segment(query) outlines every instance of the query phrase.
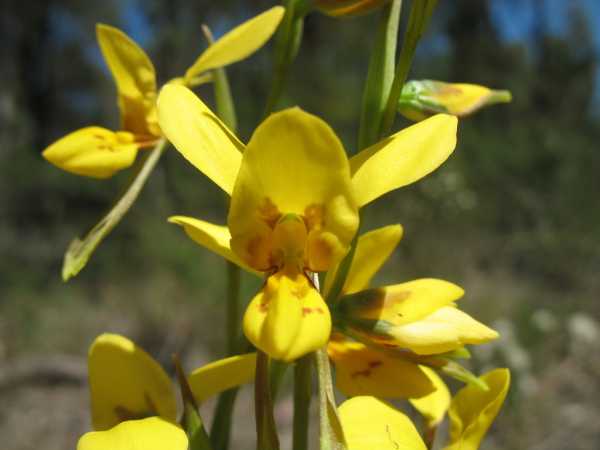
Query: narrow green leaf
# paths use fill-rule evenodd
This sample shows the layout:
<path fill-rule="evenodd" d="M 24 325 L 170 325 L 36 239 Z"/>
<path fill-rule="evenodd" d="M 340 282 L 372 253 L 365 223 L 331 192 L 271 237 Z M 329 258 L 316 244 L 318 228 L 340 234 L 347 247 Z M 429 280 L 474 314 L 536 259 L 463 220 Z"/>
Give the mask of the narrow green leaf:
<path fill-rule="evenodd" d="M 195 400 L 179 358 L 178 355 L 173 355 L 173 361 L 181 392 L 184 409 L 183 417 L 181 421 L 189 440 L 189 450 L 211 450 L 209 439 L 205 429 Z"/>
<path fill-rule="evenodd" d="M 393 82 L 388 96 L 384 114 L 381 124 L 378 137 L 381 138 L 389 133 L 393 125 L 396 116 L 397 106 L 404 85 L 408 76 L 417 45 L 427 26 L 434 9 L 437 4 L 437 0 L 412 0 L 411 9 L 407 28 L 405 32 L 401 51 L 397 65 Z"/>
<path fill-rule="evenodd" d="M 273 78 L 263 117 L 267 117 L 275 108 L 280 98 L 288 78 L 290 68 L 298 53 L 301 43 L 303 31 L 304 18 L 308 11 L 308 2 L 305 0 L 284 0 L 285 14 L 280 24 L 275 38 Z"/>
<path fill-rule="evenodd" d="M 94 251 L 103 240 L 121 220 L 131 207 L 137 198 L 148 178 L 166 147 L 166 140 L 162 139 L 157 143 L 154 149 L 147 154 L 138 172 L 124 194 L 113 207 L 108 214 L 103 217 L 88 233 L 83 240 L 76 238 L 71 242 L 64 256 L 62 271 L 62 275 L 63 281 L 67 281 L 71 278 L 79 273 L 85 266 Z"/>
<path fill-rule="evenodd" d="M 377 141 L 380 127 L 394 77 L 395 59 L 399 23 L 402 1 L 394 0 L 384 7 L 377 30 L 374 47 L 371 55 L 367 77 L 364 88 L 362 102 L 358 143 L 358 151 L 362 150 Z"/>

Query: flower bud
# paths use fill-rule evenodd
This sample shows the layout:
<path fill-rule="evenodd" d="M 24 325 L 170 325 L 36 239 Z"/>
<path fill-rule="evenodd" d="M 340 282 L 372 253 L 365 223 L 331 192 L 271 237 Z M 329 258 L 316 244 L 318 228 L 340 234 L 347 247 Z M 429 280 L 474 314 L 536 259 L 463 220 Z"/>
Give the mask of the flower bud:
<path fill-rule="evenodd" d="M 314 0 L 314 7 L 319 11 L 327 15 L 334 17 L 349 17 L 368 13 L 383 6 L 388 0 Z"/>
<path fill-rule="evenodd" d="M 448 83 L 431 80 L 411 80 L 404 85 L 398 105 L 398 111 L 407 118 L 414 121 L 419 121 L 437 113 L 447 113 L 461 117 L 466 116 L 486 106 L 498 103 L 509 103 L 512 99 L 511 93 L 506 90 L 493 90 L 480 85 L 461 83 Z"/>

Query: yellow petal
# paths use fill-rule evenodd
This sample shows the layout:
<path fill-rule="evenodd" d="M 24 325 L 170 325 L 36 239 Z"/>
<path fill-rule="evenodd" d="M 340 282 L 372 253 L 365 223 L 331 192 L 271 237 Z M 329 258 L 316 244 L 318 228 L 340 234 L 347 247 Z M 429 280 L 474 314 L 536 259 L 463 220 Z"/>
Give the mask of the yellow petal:
<path fill-rule="evenodd" d="M 65 136 L 52 144 L 43 151 L 42 155 L 49 162 L 65 171 L 80 175 L 96 178 L 108 178 L 116 172 L 132 165 L 136 157 L 140 144 L 135 142 L 135 136 L 126 132 L 114 132 L 104 128 L 92 126 L 80 129 Z"/>
<path fill-rule="evenodd" d="M 367 288 L 372 278 L 386 261 L 398 244 L 403 234 L 403 230 L 401 225 L 390 225 L 366 233 L 360 236 L 358 240 L 354 256 L 344 286 L 342 290 L 342 294 L 351 294 Z M 337 270 L 337 266 L 333 269 L 328 271 L 325 279 L 324 288 L 324 293 L 328 292 L 335 278 Z"/>
<path fill-rule="evenodd" d="M 497 338 L 498 333 L 477 321 L 467 314 L 454 307 L 449 306 L 441 308 L 420 320 L 395 327 L 390 332 L 393 336 L 393 342 L 387 342 L 388 345 L 392 344 L 398 347 L 407 348 L 418 354 L 435 354 L 448 352 L 468 344 L 482 344 Z"/>
<path fill-rule="evenodd" d="M 176 419 L 176 403 L 171 380 L 155 360 L 131 341 L 122 336 L 114 334 L 102 334 L 95 340 L 90 349 L 88 363 L 93 428 L 97 430 L 106 430 L 123 421 L 151 416 L 159 416 L 173 423 Z"/>
<path fill-rule="evenodd" d="M 440 308 L 451 304 L 463 296 L 464 292 L 462 288 L 452 283 L 437 279 L 419 279 L 404 283 L 380 288 L 369 289 L 345 296 L 341 298 L 337 307 L 344 316 L 350 319 L 373 320 L 385 320 L 396 326 L 413 323 L 424 318 Z"/>
<path fill-rule="evenodd" d="M 496 369 L 480 377 L 488 385 L 489 390 L 485 391 L 473 385 L 469 385 L 460 390 L 453 399 L 449 410 L 450 426 L 450 444 L 444 450 L 477 450 L 481 441 L 497 415 L 503 403 L 508 391 L 510 383 L 510 373 L 508 369 Z"/>
<path fill-rule="evenodd" d="M 394 357 L 368 347 L 358 342 L 343 340 L 330 340 L 328 347 L 328 352 L 335 365 L 336 373 L 336 386 L 347 396 L 371 395 L 381 398 L 398 398 L 421 397 L 432 392 L 434 387 L 422 368 L 418 365 L 404 359 Z"/>
<path fill-rule="evenodd" d="M 446 160 L 455 148 L 456 140 L 457 119 L 453 116 L 443 114 L 439 114 L 428 119 L 411 126 L 362 151 L 351 159 L 352 181 L 359 205 L 362 206 L 388 192 L 419 180 L 434 170 Z"/>
<path fill-rule="evenodd" d="M 105 60 L 114 78 L 117 85 L 119 106 L 121 111 L 122 129 L 138 134 L 148 134 L 156 136 L 160 136 L 160 128 L 158 127 L 155 106 L 157 88 L 156 83 L 155 69 L 151 61 L 143 50 L 123 32 L 116 28 L 102 24 L 97 24 L 96 28 L 97 38 Z"/>
<path fill-rule="evenodd" d="M 251 343 L 274 359 L 286 361 L 291 361 L 322 347 L 327 343 L 331 330 L 331 319 L 328 307 L 320 295 L 309 282 L 304 274 L 288 274 L 280 272 L 269 277 L 263 289 L 256 295 L 247 308 L 243 321 L 244 333 Z"/>
<path fill-rule="evenodd" d="M 339 139 L 327 124 L 320 119 L 297 108 L 292 108 L 271 115 L 256 129 L 244 153 L 239 173 L 232 196 L 228 222 L 232 237 L 232 249 L 243 258 L 248 258 L 248 249 L 256 247 L 258 241 L 269 242 L 268 227 L 272 228 L 280 215 L 295 214 L 304 217 L 308 225 L 307 259 L 309 266 L 316 270 L 322 270 L 345 253 L 358 225 L 357 207 L 353 197 L 348 160 Z"/>
<path fill-rule="evenodd" d="M 283 7 L 276 6 L 260 14 L 236 27 L 208 47 L 190 68 L 186 71 L 185 78 L 187 83 L 195 77 L 211 69 L 223 67 L 246 58 L 262 47 L 274 33 L 280 23 L 285 11 Z"/>
<path fill-rule="evenodd" d="M 426 450 L 426 447 L 413 423 L 407 416 L 390 405 L 373 397 L 359 396 L 346 401 L 339 407 L 338 411 L 348 446 L 348 450 Z"/>
<path fill-rule="evenodd" d="M 434 386 L 434 391 L 422 397 L 409 399 L 413 406 L 424 418 L 428 428 L 435 427 L 441 423 L 450 405 L 451 398 L 450 393 L 446 385 L 439 375 L 431 368 L 424 366 L 419 366 L 424 372 Z"/>
<path fill-rule="evenodd" d="M 217 225 L 194 218 L 182 216 L 173 216 L 168 219 L 169 222 L 182 226 L 189 237 L 197 243 L 219 255 L 231 262 L 246 270 L 259 276 L 263 275 L 249 267 L 230 249 L 230 242 L 231 236 L 229 230 L 226 226 Z"/>
<path fill-rule="evenodd" d="M 85 433 L 80 439 L 77 446 L 77 450 L 188 450 L 188 440 L 184 431 L 176 425 L 157 417 L 151 417 L 146 419 L 125 421 L 108 430 Z"/>
<path fill-rule="evenodd" d="M 195 370 L 191 374 L 188 378 L 188 381 L 195 398 L 199 403 L 210 397 L 228 389 L 242 385 L 250 382 L 255 378 L 256 353 L 250 353 L 248 354 L 232 356 L 209 364 Z"/>
<path fill-rule="evenodd" d="M 243 146 L 227 128 L 193 92 L 182 86 L 174 84 L 168 84 L 161 90 L 158 101 L 158 110 L 159 122 L 165 136 L 186 159 L 226 192 L 231 195 L 240 164 Z"/>

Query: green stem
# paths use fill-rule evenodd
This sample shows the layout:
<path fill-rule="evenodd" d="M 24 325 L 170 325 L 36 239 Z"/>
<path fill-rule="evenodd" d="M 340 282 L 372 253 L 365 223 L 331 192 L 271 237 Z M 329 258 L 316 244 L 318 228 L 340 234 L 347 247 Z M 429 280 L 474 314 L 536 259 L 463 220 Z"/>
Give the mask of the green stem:
<path fill-rule="evenodd" d="M 285 14 L 277 32 L 275 46 L 273 78 L 264 113 L 262 118 L 266 118 L 274 109 L 281 96 L 288 77 L 290 68 L 297 55 L 300 45 L 302 36 L 304 19 L 307 11 L 307 4 L 306 0 L 282 0 L 285 7 Z"/>
<path fill-rule="evenodd" d="M 227 355 L 234 355 L 239 352 L 240 308 L 240 281 L 241 273 L 239 267 L 230 262 L 227 262 L 227 284 L 226 321 L 226 343 Z M 232 388 L 220 394 L 215 409 L 214 417 L 210 432 L 210 437 L 212 445 L 215 450 L 226 450 L 229 446 L 230 440 L 233 411 L 238 392 L 238 388 Z"/>
<path fill-rule="evenodd" d="M 212 78 L 214 85 L 214 89 L 217 114 L 222 121 L 228 126 L 231 131 L 235 132 L 237 128 L 237 120 L 235 107 L 228 79 L 224 68 L 218 68 L 212 70 Z M 209 45 L 214 44 L 214 38 L 209 27 L 205 25 L 202 25 L 202 30 Z"/>
<path fill-rule="evenodd" d="M 428 450 L 432 450 L 434 446 L 437 432 L 437 426 L 432 426 L 426 425 L 423 434 L 423 439 L 425 443 Z"/>
<path fill-rule="evenodd" d="M 285 362 L 276 360 L 272 360 L 270 366 L 270 382 L 271 394 L 274 402 L 277 397 L 282 383 L 288 368 L 289 368 L 290 364 Z"/>
<path fill-rule="evenodd" d="M 393 125 L 402 88 L 407 79 L 417 45 L 425 29 L 438 0 L 412 0 L 409 22 L 404 37 L 403 43 L 398 63 L 396 67 L 396 72 L 387 102 L 384 115 L 379 134 L 379 138 L 389 134 Z"/>
<path fill-rule="evenodd" d="M 395 56 L 396 52 L 399 23 L 402 0 L 392 0 L 382 11 L 378 27 L 373 50 L 371 55 L 367 77 L 364 88 L 362 102 L 358 143 L 359 151 L 373 144 L 378 140 L 381 123 L 394 77 Z"/>
<path fill-rule="evenodd" d="M 255 383 L 255 412 L 257 439 L 257 450 L 279 450 L 279 442 L 277 434 L 273 412 L 273 404 L 270 390 L 269 373 L 269 357 L 261 351 L 257 350 L 256 374 Z"/>
<path fill-rule="evenodd" d="M 340 263 L 336 272 L 334 280 L 328 292 L 325 300 L 328 305 L 334 305 L 341 294 L 356 251 L 356 248 L 360 231 L 360 226 L 359 226 L 356 233 L 353 238 L 350 245 L 350 249 Z"/>
<path fill-rule="evenodd" d="M 239 352 L 239 334 L 241 326 L 240 319 L 241 315 L 240 310 L 240 296 L 241 274 L 240 268 L 235 264 L 229 261 L 226 263 L 227 277 L 227 312 L 226 310 L 227 318 L 226 322 L 227 332 L 226 344 L 227 354 L 231 357 Z"/>
<path fill-rule="evenodd" d="M 228 261 L 226 267 L 227 294 L 226 299 L 226 352 L 228 356 L 236 355 L 240 350 L 240 296 L 241 274 L 240 267 Z M 229 446 L 233 419 L 233 411 L 238 391 L 236 387 L 220 394 L 217 403 L 210 434 L 210 439 L 214 450 L 227 450 Z M 217 114 L 230 129 L 235 132 L 237 125 L 236 111 L 232 96 L 230 87 L 225 69 L 221 68 L 213 70 L 213 81 Z M 215 42 L 208 26 L 203 26 L 203 31 L 209 44 Z"/>
<path fill-rule="evenodd" d="M 213 422 L 210 431 L 210 441 L 214 450 L 226 450 L 230 445 L 231 427 L 233 419 L 233 411 L 239 388 L 232 388 L 220 394 L 215 409 Z"/>
<path fill-rule="evenodd" d="M 307 450 L 308 446 L 309 417 L 312 389 L 312 366 L 311 355 L 307 355 L 297 361 L 294 368 L 294 408 L 293 431 L 293 450 Z"/>

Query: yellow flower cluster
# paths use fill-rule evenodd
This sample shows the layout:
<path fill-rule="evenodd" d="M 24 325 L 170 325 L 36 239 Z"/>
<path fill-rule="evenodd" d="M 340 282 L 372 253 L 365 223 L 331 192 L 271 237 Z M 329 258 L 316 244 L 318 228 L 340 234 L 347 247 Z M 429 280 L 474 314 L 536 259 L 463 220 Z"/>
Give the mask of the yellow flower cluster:
<path fill-rule="evenodd" d="M 358 235 L 361 208 L 389 192 L 422 179 L 446 161 L 456 147 L 457 118 L 490 103 L 510 99 L 482 86 L 425 81 L 406 84 L 397 109 L 417 123 L 393 134 L 349 157 L 337 135 L 324 120 L 299 108 L 289 108 L 267 116 L 245 145 L 190 88 L 212 79 L 213 71 L 249 56 L 268 40 L 283 19 L 284 9 L 277 6 L 234 29 L 208 47 L 183 76 L 172 80 L 158 91 L 154 67 L 145 52 L 119 30 L 106 25 L 97 25 L 97 39 L 117 86 L 121 126 L 116 132 L 96 125 L 73 132 L 46 148 L 44 158 L 65 171 L 96 178 L 106 178 L 134 163 L 138 151 L 166 140 L 188 161 L 230 196 L 227 225 L 218 225 L 187 216 L 170 216 L 169 221 L 182 227 L 190 238 L 250 273 L 265 278 L 262 287 L 247 306 L 243 320 L 243 333 L 254 347 L 271 358 L 289 363 L 325 347 L 335 368 L 337 388 L 349 398 L 338 408 L 347 450 L 426 449 L 430 442 L 425 443 L 409 417 L 384 400 L 407 399 L 425 420 L 425 429 L 433 433 L 447 413 L 450 421 L 450 440 L 445 450 L 475 450 L 500 409 L 509 388 L 510 376 L 507 369 L 496 369 L 477 379 L 457 362 L 469 354 L 465 346 L 483 344 L 499 337 L 497 333 L 456 307 L 464 289 L 448 281 L 425 278 L 382 287 L 370 288 L 370 281 L 392 253 L 403 235 L 401 224 L 390 225 Z M 158 363 L 132 342 L 122 336 L 106 334 L 97 338 L 88 353 L 93 430 L 79 440 L 78 450 L 186 450 L 189 437 L 178 422 L 178 409 L 172 383 Z M 255 379 L 256 352 L 220 360 L 195 371 L 184 381 L 195 402 Z M 315 2 L 313 6 L 331 16 L 353 15 L 381 7 L 386 1 L 326 1 Z M 449 374 L 470 382 L 453 397 L 439 374 Z M 323 290 L 319 288 L 318 274 L 323 274 Z"/>

